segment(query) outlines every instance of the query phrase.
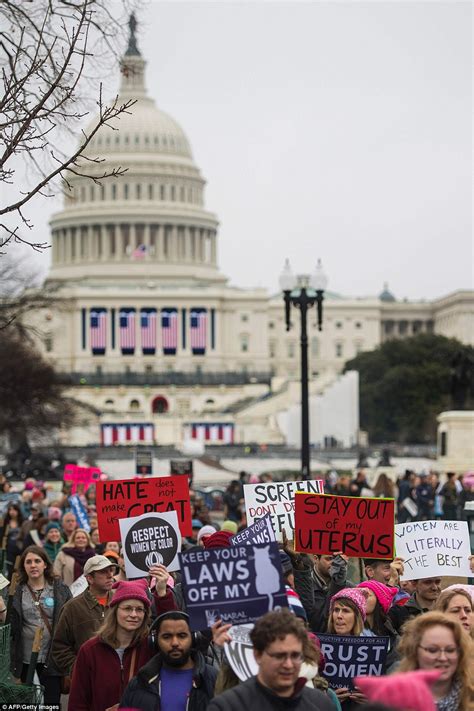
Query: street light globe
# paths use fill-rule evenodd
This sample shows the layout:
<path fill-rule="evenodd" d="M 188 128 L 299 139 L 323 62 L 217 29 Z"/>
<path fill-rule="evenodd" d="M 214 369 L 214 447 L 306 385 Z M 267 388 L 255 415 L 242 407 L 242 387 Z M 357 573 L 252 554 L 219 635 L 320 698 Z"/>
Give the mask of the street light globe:
<path fill-rule="evenodd" d="M 284 266 L 279 278 L 279 284 L 282 291 L 290 291 L 294 289 L 296 285 L 296 277 L 292 272 L 290 264 L 289 259 L 286 259 Z"/>
<path fill-rule="evenodd" d="M 328 279 L 324 271 L 322 266 L 321 259 L 318 259 L 316 267 L 314 272 L 311 277 L 311 287 L 317 291 L 324 291 L 327 287 Z"/>

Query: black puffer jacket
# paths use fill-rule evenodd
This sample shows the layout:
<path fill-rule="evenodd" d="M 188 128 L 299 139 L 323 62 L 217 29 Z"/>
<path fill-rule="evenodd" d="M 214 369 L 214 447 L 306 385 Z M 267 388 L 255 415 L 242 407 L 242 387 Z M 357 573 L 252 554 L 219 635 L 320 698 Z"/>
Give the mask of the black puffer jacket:
<path fill-rule="evenodd" d="M 14 595 L 10 619 L 11 627 L 11 670 L 13 675 L 18 678 L 20 677 L 23 665 L 22 642 L 23 615 L 22 606 L 22 595 L 25 585 L 19 585 L 16 590 Z M 62 581 L 54 580 L 53 587 L 54 609 L 53 614 L 51 640 L 52 640 L 60 613 L 65 603 L 73 597 L 68 587 Z M 61 675 L 61 673 L 53 662 L 51 655 L 51 641 L 46 664 L 46 672 L 50 675 Z"/>
<path fill-rule="evenodd" d="M 269 689 L 258 682 L 256 676 L 215 697 L 208 707 L 206 711 L 250 711 L 256 709 L 263 711 L 335 711 L 334 705 L 326 695 L 319 691 L 305 686 L 305 680 L 301 679 L 295 694 L 290 697 L 282 697 L 275 694 Z"/>
<path fill-rule="evenodd" d="M 161 684 L 160 675 L 162 664 L 161 656 L 157 654 L 140 670 L 137 676 L 133 678 L 126 688 L 118 708 L 133 708 L 142 711 L 167 711 L 162 708 L 160 694 Z M 192 656 L 195 666 L 192 688 L 189 696 L 188 711 L 205 711 L 214 694 L 214 688 L 217 675 L 217 670 L 213 667 L 206 664 L 203 655 L 199 652 L 194 652 Z"/>

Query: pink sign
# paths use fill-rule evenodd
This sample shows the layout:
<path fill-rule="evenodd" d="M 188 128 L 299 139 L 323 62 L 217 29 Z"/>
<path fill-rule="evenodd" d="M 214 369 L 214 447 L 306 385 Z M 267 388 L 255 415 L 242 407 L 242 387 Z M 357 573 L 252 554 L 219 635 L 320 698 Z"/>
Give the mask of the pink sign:
<path fill-rule="evenodd" d="M 84 484 L 84 491 L 87 491 L 90 485 L 95 483 L 101 478 L 101 472 L 100 468 L 94 467 L 83 467 L 72 464 L 66 464 L 64 470 L 64 475 L 63 477 L 64 481 L 68 481 L 72 482 L 72 494 L 76 493 L 78 484 Z"/>

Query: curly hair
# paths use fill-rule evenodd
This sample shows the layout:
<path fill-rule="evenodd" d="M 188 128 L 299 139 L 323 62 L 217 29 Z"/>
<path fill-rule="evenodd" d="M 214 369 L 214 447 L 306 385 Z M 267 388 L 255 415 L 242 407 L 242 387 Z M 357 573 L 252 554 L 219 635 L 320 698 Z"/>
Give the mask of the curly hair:
<path fill-rule="evenodd" d="M 19 583 L 24 585 L 28 583 L 28 577 L 24 565 L 25 559 L 29 553 L 36 555 L 42 559 L 46 566 L 44 573 L 45 580 L 51 585 L 57 578 L 53 572 L 53 565 L 47 554 L 41 546 L 31 545 L 26 548 L 21 555 L 18 568 Z"/>
<path fill-rule="evenodd" d="M 451 631 L 459 651 L 458 663 L 455 678 L 460 681 L 461 691 L 459 711 L 468 711 L 474 698 L 474 683 L 472 665 L 472 659 L 474 655 L 473 643 L 457 621 L 436 610 L 419 615 L 406 623 L 403 627 L 401 640 L 398 649 L 401 659 L 399 672 L 413 671 L 419 669 L 418 650 L 423 634 L 433 626 L 443 626 Z"/>
<path fill-rule="evenodd" d="M 307 639 L 307 633 L 305 628 L 303 622 L 287 609 L 269 612 L 257 620 L 254 627 L 250 633 L 250 637 L 253 647 L 256 651 L 263 652 L 271 644 L 278 639 L 282 639 L 288 635 L 294 635 L 304 645 Z"/>

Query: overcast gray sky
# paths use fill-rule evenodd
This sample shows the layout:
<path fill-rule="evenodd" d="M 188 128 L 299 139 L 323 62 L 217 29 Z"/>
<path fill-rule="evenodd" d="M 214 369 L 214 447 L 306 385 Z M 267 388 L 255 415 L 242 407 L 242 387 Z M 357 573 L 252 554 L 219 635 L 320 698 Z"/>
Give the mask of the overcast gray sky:
<path fill-rule="evenodd" d="M 385 280 L 398 298 L 432 298 L 473 285 L 471 106 L 472 88 L 471 65 L 472 23 L 470 2 L 263 2 L 154 2 L 147 3 L 139 16 L 139 46 L 148 63 L 146 85 L 158 104 L 181 124 L 191 143 L 195 159 L 208 182 L 205 205 L 220 218 L 219 259 L 222 271 L 237 285 L 275 288 L 285 256 L 289 257 L 296 272 L 308 271 L 321 256 L 329 278 L 329 290 L 349 295 L 378 294 Z M 37 225 L 43 227 L 54 206 L 49 200 L 35 215 Z"/>

